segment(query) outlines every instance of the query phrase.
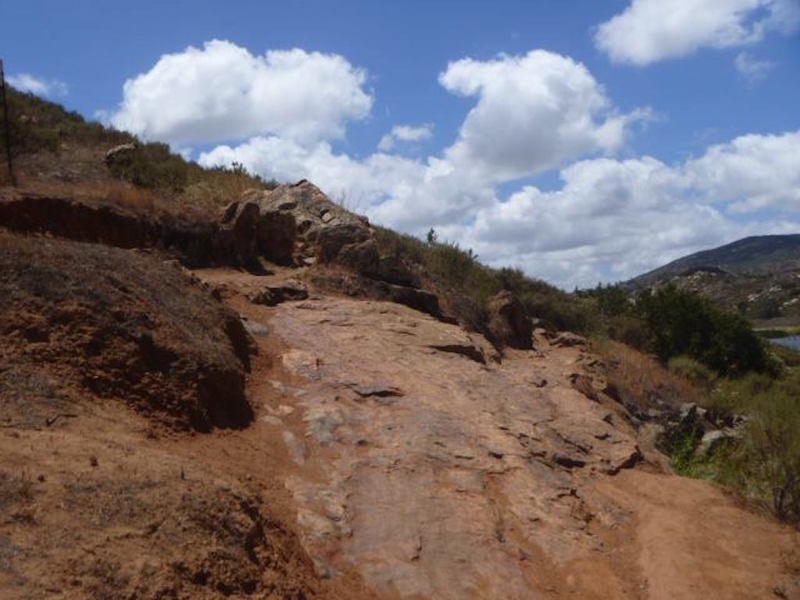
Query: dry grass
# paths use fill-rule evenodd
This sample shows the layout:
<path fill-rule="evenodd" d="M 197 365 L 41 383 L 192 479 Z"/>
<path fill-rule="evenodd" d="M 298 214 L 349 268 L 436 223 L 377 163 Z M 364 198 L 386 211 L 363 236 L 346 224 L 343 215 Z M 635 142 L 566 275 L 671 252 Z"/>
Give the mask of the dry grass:
<path fill-rule="evenodd" d="M 127 183 L 113 180 L 97 181 L 64 182 L 48 180 L 33 180 L 24 176 L 19 183 L 19 192 L 24 193 L 33 193 L 38 195 L 79 200 L 85 203 L 93 205 L 112 205 L 142 215 L 153 215 L 157 213 L 169 212 L 176 213 L 178 208 L 175 203 L 166 200 L 151 190 L 136 187 Z"/>
<path fill-rule="evenodd" d="M 608 340 L 597 340 L 592 342 L 593 350 L 607 363 L 609 384 L 613 385 L 624 404 L 632 403 L 644 410 L 664 404 L 676 406 L 686 402 L 698 402 L 700 394 L 690 381 L 671 372 L 664 367 L 654 358 L 619 342 Z"/>
<path fill-rule="evenodd" d="M 263 189 L 273 184 L 262 182 L 246 172 L 236 172 L 232 170 L 216 169 L 202 169 L 194 165 L 190 165 L 189 176 L 189 182 L 184 191 L 177 195 L 176 200 L 181 207 L 195 207 L 207 211 L 217 211 L 232 201 L 240 199 L 244 192 L 251 189 Z"/>

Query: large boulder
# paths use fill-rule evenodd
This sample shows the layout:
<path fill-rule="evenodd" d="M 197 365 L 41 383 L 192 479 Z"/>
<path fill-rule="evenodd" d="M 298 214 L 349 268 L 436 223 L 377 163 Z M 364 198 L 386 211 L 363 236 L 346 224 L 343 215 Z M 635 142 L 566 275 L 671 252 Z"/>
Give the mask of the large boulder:
<path fill-rule="evenodd" d="M 489 303 L 490 320 L 489 327 L 491 334 L 495 337 L 496 341 L 504 345 L 519 349 L 533 349 L 533 325 L 531 319 L 522 303 L 510 291 L 502 290 Z"/>
<path fill-rule="evenodd" d="M 115 163 L 122 162 L 126 162 L 130 161 L 138 148 L 138 144 L 134 142 L 118 145 L 108 150 L 104 156 L 104 163 L 109 166 Z"/>
<path fill-rule="evenodd" d="M 257 236 L 259 250 L 267 259 L 283 264 L 337 263 L 349 267 L 362 274 L 373 276 L 378 273 L 380 260 L 373 232 L 366 218 L 354 214 L 332 202 L 322 191 L 308 181 L 304 180 L 292 185 L 282 185 L 270 190 L 248 192 L 243 199 L 258 204 L 261 213 Z"/>

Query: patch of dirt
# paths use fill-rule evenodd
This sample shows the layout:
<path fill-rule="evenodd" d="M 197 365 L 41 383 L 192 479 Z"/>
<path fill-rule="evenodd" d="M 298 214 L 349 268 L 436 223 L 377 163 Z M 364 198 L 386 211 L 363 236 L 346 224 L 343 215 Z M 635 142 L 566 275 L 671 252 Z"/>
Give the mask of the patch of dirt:
<path fill-rule="evenodd" d="M 138 418 L 120 405 L 111 404 L 70 421 L 57 431 L 0 429 L 0 586 L 0 597 L 11 600 L 35 598 L 83 598 L 117 600 L 140 598 L 207 599 L 229 597 L 251 597 L 261 599 L 361 598 L 357 579 L 345 579 L 334 583 L 321 581 L 287 518 L 281 492 L 273 483 L 268 462 L 263 469 L 255 462 L 258 453 L 241 438 L 224 439 L 225 452 L 209 436 L 156 440 L 143 438 Z M 228 451 L 247 458 L 249 469 L 243 471 L 239 459 L 223 460 Z"/>
<path fill-rule="evenodd" d="M 253 411 L 245 395 L 245 372 L 249 364 L 248 336 L 237 315 L 224 307 L 178 267 L 151 255 L 108 247 L 37 237 L 28 237 L 0 232 L 0 354 L 2 361 L 0 368 L 0 422 L 28 426 L 52 425 L 48 420 L 70 416 L 87 398 L 96 397 L 119 399 L 138 411 L 155 416 L 153 422 L 173 428 L 206 431 L 213 427 L 243 427 L 252 419 Z"/>
<path fill-rule="evenodd" d="M 731 599 L 762 598 L 800 598 L 800 557 L 796 530 L 788 525 L 782 526 L 767 518 L 745 511 L 720 488 L 706 482 L 661 474 L 630 470 L 614 478 L 599 482 L 591 494 L 610 500 L 630 515 L 632 536 L 627 542 L 633 545 L 635 561 L 642 574 L 644 586 L 642 596 L 652 600 L 663 600 L 705 598 Z"/>

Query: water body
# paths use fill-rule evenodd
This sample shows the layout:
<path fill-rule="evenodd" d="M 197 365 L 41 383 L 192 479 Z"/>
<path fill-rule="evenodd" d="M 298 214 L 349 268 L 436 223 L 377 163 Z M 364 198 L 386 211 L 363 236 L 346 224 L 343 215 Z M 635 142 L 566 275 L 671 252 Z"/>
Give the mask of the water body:
<path fill-rule="evenodd" d="M 792 348 L 800 351 L 800 335 L 793 335 L 789 336 L 780 338 L 775 338 L 771 340 L 773 343 Z"/>

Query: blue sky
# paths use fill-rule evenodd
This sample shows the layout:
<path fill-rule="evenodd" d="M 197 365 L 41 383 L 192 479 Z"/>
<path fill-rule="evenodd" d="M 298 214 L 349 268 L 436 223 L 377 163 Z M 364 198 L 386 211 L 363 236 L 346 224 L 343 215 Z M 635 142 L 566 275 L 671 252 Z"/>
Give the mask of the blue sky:
<path fill-rule="evenodd" d="M 659 0 L 483 2 L 461 0 L 428 2 L 179 2 L 5 2 L 2 13 L 6 24 L 0 51 L 13 82 L 49 96 L 89 117 L 97 116 L 148 138 L 164 140 L 206 165 L 237 160 L 263 175 L 288 180 L 308 177 L 335 198 L 385 224 L 418 234 L 433 226 L 445 237 L 474 248 L 488 263 L 514 265 L 566 287 L 627 278 L 682 254 L 756 233 L 800 231 L 800 147 L 800 0 Z M 125 82 L 146 75 L 124 91 Z"/>

